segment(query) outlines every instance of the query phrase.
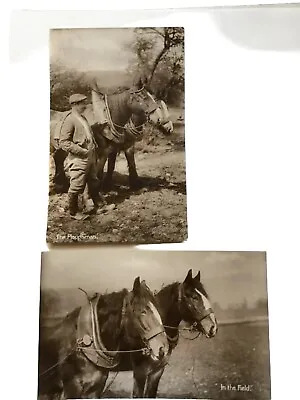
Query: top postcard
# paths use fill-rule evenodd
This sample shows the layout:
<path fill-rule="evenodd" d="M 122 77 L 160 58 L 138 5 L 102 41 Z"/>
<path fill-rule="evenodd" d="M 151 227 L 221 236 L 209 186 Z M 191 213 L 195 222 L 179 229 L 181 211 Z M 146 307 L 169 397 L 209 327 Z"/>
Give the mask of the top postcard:
<path fill-rule="evenodd" d="M 55 29 L 50 31 L 50 177 L 47 243 L 68 243 L 77 242 L 146 244 L 183 242 L 187 237 L 184 107 L 184 29 L 180 27 L 155 28 Z"/>

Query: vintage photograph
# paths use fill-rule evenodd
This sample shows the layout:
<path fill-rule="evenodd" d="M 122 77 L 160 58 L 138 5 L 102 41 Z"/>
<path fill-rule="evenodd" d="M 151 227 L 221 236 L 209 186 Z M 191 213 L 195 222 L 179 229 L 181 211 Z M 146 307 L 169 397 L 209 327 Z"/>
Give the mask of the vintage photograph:
<path fill-rule="evenodd" d="M 142 244 L 182 242 L 187 239 L 187 205 L 186 201 L 184 89 L 185 85 L 184 52 L 184 29 L 180 27 L 153 28 L 50 29 L 50 168 L 47 243 L 95 242 L 100 243 L 129 243 Z"/>
<path fill-rule="evenodd" d="M 107 249 L 60 249 L 42 253 L 40 313 L 38 400 L 62 399 L 127 398 L 156 398 L 269 400 L 271 396 L 266 253 L 262 252 L 145 251 L 136 249 L 120 248 L 117 253 Z"/>

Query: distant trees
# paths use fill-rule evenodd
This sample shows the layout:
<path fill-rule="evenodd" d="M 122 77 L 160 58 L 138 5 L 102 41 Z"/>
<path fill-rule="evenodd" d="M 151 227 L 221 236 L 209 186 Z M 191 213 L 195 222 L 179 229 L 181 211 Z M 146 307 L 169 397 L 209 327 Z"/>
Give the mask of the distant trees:
<path fill-rule="evenodd" d="M 213 303 L 213 308 L 216 315 L 219 320 L 234 319 L 241 319 L 249 317 L 260 317 L 268 315 L 268 303 L 267 299 L 262 298 L 257 300 L 254 305 L 254 307 L 249 307 L 247 300 L 245 298 L 242 302 L 238 304 L 234 304 L 228 305 L 225 309 L 217 302 Z"/>
<path fill-rule="evenodd" d="M 70 69 L 61 64 L 56 62 L 50 65 L 50 108 L 57 111 L 64 111 L 70 108 L 68 101 L 70 95 L 74 93 L 81 93 L 90 96 L 90 86 L 86 76 L 83 72 L 80 72 L 73 69 Z"/>

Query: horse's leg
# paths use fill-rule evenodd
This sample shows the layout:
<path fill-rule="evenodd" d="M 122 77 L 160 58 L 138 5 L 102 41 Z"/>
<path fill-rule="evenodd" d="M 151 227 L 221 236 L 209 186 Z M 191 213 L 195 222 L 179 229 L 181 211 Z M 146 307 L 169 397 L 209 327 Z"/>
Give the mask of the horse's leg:
<path fill-rule="evenodd" d="M 132 397 L 135 398 L 143 398 L 144 396 L 144 389 L 146 381 L 147 374 L 145 368 L 141 365 L 136 365 L 138 366 L 133 366 L 133 390 Z"/>
<path fill-rule="evenodd" d="M 108 377 L 109 371 L 106 369 L 103 368 L 99 369 L 93 371 L 95 372 L 88 371 L 86 375 L 84 376 L 83 389 L 83 398 L 92 399 L 102 398 L 101 397 Z"/>
<path fill-rule="evenodd" d="M 137 173 L 137 172 L 134 155 L 134 145 L 132 145 L 132 146 L 125 150 L 124 150 L 128 165 L 129 175 L 129 185 L 131 189 L 137 189 L 141 187 L 142 185 Z"/>
<path fill-rule="evenodd" d="M 102 369 L 97 369 L 93 366 L 90 368 L 84 369 L 83 374 L 78 375 L 74 375 L 65 382 L 64 383 L 64 392 L 66 399 L 78 399 L 82 398 L 91 399 L 100 398 L 104 389 L 105 385 L 109 372 L 108 370 Z"/>
<path fill-rule="evenodd" d="M 110 190 L 112 186 L 112 181 L 113 173 L 115 168 L 115 164 L 117 155 L 117 152 L 113 151 L 115 152 L 110 153 L 108 157 L 108 166 L 107 171 L 104 182 L 104 186 L 105 190 Z"/>
<path fill-rule="evenodd" d="M 105 164 L 107 160 L 107 154 L 105 153 L 100 153 L 102 154 L 98 155 L 96 165 L 97 172 L 97 176 L 101 185 L 103 186 L 103 172 Z"/>
<path fill-rule="evenodd" d="M 77 399 L 81 398 L 82 394 L 82 380 L 80 375 L 73 375 L 67 379 L 63 380 L 64 389 L 63 393 L 66 399 Z"/>
<path fill-rule="evenodd" d="M 53 156 L 55 164 L 55 173 L 53 181 L 54 181 L 55 189 L 56 193 L 62 193 L 67 191 L 69 186 L 69 181 L 67 178 L 65 174 L 64 167 L 64 162 L 66 158 L 67 154 L 62 149 L 58 149 L 54 152 Z"/>
<path fill-rule="evenodd" d="M 147 381 L 147 385 L 145 389 L 144 397 L 149 398 L 156 398 L 157 394 L 158 386 L 159 382 L 164 371 L 164 368 L 162 368 L 150 374 L 149 373 Z"/>

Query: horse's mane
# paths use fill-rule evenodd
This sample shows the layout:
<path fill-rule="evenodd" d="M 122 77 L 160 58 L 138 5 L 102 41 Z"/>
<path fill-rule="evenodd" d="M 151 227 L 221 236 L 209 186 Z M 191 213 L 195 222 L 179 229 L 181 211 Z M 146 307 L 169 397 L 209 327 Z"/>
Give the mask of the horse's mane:
<path fill-rule="evenodd" d="M 159 300 L 160 304 L 165 301 L 165 299 L 169 301 L 171 297 L 172 298 L 175 297 L 178 293 L 178 287 L 180 283 L 178 282 L 174 282 L 164 287 L 163 286 L 161 290 L 157 292 L 156 296 Z"/>
<path fill-rule="evenodd" d="M 107 315 L 114 314 L 121 311 L 124 297 L 129 292 L 125 289 L 124 289 L 120 291 L 103 294 L 99 297 L 98 306 L 98 312 L 99 316 L 104 317 Z"/>
<path fill-rule="evenodd" d="M 156 294 L 158 295 L 159 293 L 159 297 L 162 297 L 170 295 L 177 294 L 178 288 L 178 287 L 180 284 L 178 281 L 176 282 L 174 282 L 166 286 L 162 287 L 162 289 Z M 196 280 L 194 282 L 195 289 L 196 288 L 208 298 L 209 298 L 208 294 L 203 284 L 200 282 Z"/>

